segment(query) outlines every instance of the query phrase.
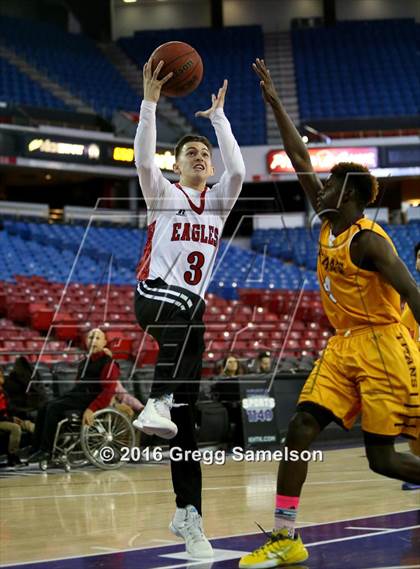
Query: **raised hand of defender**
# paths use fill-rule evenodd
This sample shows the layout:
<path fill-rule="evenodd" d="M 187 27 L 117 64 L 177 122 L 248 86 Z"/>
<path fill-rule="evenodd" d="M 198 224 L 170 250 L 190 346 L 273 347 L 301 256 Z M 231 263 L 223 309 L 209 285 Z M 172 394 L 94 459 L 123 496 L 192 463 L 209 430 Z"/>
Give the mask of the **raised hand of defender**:
<path fill-rule="evenodd" d="M 255 62 L 252 65 L 253 69 L 259 78 L 260 80 L 260 84 L 264 98 L 267 103 L 272 104 L 279 100 L 279 98 L 269 71 L 266 66 L 264 60 L 257 58 Z"/>
<path fill-rule="evenodd" d="M 168 73 L 166 76 L 161 79 L 158 79 L 159 74 L 165 62 L 161 60 L 153 71 L 152 68 L 153 62 L 150 58 L 146 63 L 143 68 L 143 82 L 144 100 L 153 102 L 157 103 L 160 97 L 161 89 L 164 84 L 173 76 L 173 72 Z"/>
<path fill-rule="evenodd" d="M 212 104 L 210 108 L 204 111 L 199 111 L 195 113 L 196 118 L 197 117 L 210 118 L 212 114 L 218 107 L 223 109 L 224 105 L 226 92 L 228 87 L 228 81 L 229 80 L 225 79 L 222 86 L 218 91 L 217 96 L 213 94 L 211 98 L 212 100 Z"/>

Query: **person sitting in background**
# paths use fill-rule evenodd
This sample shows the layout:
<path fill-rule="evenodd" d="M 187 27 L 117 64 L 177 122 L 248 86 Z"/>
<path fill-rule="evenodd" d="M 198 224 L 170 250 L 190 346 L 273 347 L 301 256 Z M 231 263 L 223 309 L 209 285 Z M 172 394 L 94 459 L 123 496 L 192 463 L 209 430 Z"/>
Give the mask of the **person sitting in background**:
<path fill-rule="evenodd" d="M 21 463 L 17 454 L 20 447 L 21 437 L 23 430 L 29 430 L 33 429 L 33 424 L 29 421 L 23 421 L 11 413 L 7 395 L 4 389 L 5 378 L 2 369 L 0 369 L 0 432 L 8 433 L 9 437 L 8 444 L 8 466 L 15 466 Z"/>
<path fill-rule="evenodd" d="M 229 422 L 231 426 L 230 439 L 228 442 L 229 446 L 234 447 L 243 443 L 243 439 L 239 383 L 240 379 L 235 379 L 239 376 L 243 374 L 242 366 L 236 356 L 230 354 L 222 361 L 221 370 L 216 378 L 214 383 L 211 387 L 212 398 L 224 405 L 227 410 Z"/>
<path fill-rule="evenodd" d="M 28 457 L 28 462 L 36 462 L 49 459 L 58 423 L 64 416 L 66 411 L 73 410 L 83 411 L 82 421 L 84 425 L 92 425 L 94 420 L 94 413 L 100 409 L 107 407 L 115 395 L 116 385 L 120 374 L 118 366 L 109 354 L 104 351 L 107 341 L 105 333 L 98 328 L 92 330 L 87 334 L 86 343 L 88 354 L 79 364 L 75 386 L 67 393 L 60 398 L 47 402 L 39 411 L 36 421 L 33 444 L 33 453 Z"/>
<path fill-rule="evenodd" d="M 262 352 L 258 355 L 257 360 L 257 366 L 256 373 L 262 373 L 260 374 L 270 373 L 272 370 L 272 363 L 271 356 L 270 352 Z"/>
<path fill-rule="evenodd" d="M 47 400 L 47 394 L 44 386 L 38 373 L 33 371 L 32 365 L 25 357 L 20 356 L 15 362 L 13 367 L 5 381 L 4 388 L 9 401 L 9 412 L 23 421 L 33 419 L 35 414 L 38 410 Z"/>
<path fill-rule="evenodd" d="M 231 377 L 241 375 L 243 372 L 242 367 L 237 357 L 230 353 L 223 361 L 221 366 L 221 370 L 219 374 L 220 376 Z"/>
<path fill-rule="evenodd" d="M 237 357 L 232 354 L 228 354 L 216 368 L 216 376 L 212 378 L 212 381 L 209 387 L 209 394 L 213 400 L 218 401 L 224 398 L 222 394 L 226 393 L 226 387 L 224 378 L 235 377 L 244 374 L 243 369 Z M 238 387 L 231 388 L 236 392 Z M 231 391 L 230 387 L 227 391 Z"/>

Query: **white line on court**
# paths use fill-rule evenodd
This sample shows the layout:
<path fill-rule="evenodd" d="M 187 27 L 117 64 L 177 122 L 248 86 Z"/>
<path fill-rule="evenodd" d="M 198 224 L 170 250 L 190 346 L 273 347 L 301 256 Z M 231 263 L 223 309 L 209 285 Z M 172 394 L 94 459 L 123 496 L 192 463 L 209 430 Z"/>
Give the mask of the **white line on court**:
<path fill-rule="evenodd" d="M 136 534 L 130 538 L 129 542 L 128 543 L 129 548 L 134 547 L 134 543 L 137 538 L 141 536 L 141 533 L 138 533 Z"/>
<path fill-rule="evenodd" d="M 346 541 L 368 537 L 375 537 L 381 535 L 403 531 L 407 531 L 413 529 L 419 528 L 420 524 L 416 526 L 411 526 L 379 532 L 375 534 L 368 534 L 356 536 L 352 536 L 345 538 L 339 538 L 306 544 L 305 543 L 306 547 L 314 547 L 319 545 L 323 545 L 340 541 Z M 184 562 L 180 564 L 166 565 L 158 568 L 160 569 L 178 569 L 182 567 L 192 567 L 201 563 L 203 563 L 203 560 L 200 561 Z M 410 566 L 413 567 L 420 567 L 418 566 Z"/>
<path fill-rule="evenodd" d="M 414 511 L 418 511 L 418 508 L 411 508 L 406 510 L 394 511 L 364 516 L 363 515 L 354 517 L 312 524 L 316 526 L 320 526 L 330 524 L 340 523 L 353 520 L 400 514 Z M 22 566 L 30 564 L 41 563 L 72 559 L 77 559 L 94 556 L 99 554 L 75 555 L 64 557 L 36 560 L 37 561 L 13 562 L 6 564 L 0 564 L 0 567 L 8 568 L 11 565 L 18 566 Z M 139 551 L 149 549 L 156 549 L 162 547 L 161 545 L 149 546 L 137 548 L 123 548 L 118 550 L 118 553 L 121 553 L 133 551 Z M 210 540 L 225 539 L 250 535 L 255 535 L 255 533 L 246 532 L 227 536 L 215 536 L 210 538 Z M 378 533 L 379 534 L 368 534 L 361 536 L 354 536 L 352 539 L 367 537 L 373 537 L 376 535 L 382 535 Z M 330 543 L 330 541 L 309 544 L 308 546 L 318 545 L 324 543 Z M 389 530 L 392 531 L 402 531 L 410 528 L 399 528 L 396 530 Z M 167 566 L 158 568 L 161 569 L 171 569 Z M 391 568 L 374 568 L 377 569 L 394 569 L 390 567 Z M 413 569 L 418 569 L 419 566 L 413 566 Z M 349 538 L 343 538 L 343 540 L 347 540 Z M 390 533 L 388 531 L 381 533 Z M 403 569 L 405 568 L 394 568 L 397 569 Z M 104 555 L 108 555 L 108 553 L 104 553 Z M 199 563 L 203 563 L 202 559 Z M 185 562 L 184 564 L 180 566 L 185 566 Z M 409 569 L 410 566 L 406 568 L 405 569 Z"/>
<path fill-rule="evenodd" d="M 114 548 L 99 546 L 91 546 L 91 549 L 103 551 L 104 552 L 115 553 L 119 552 L 119 550 Z"/>
<path fill-rule="evenodd" d="M 416 525 L 414 526 L 408 526 L 400 528 L 393 529 L 381 531 L 376 533 L 371 533 L 354 536 L 343 537 L 306 544 L 304 545 L 307 547 L 314 547 L 319 545 L 323 545 L 331 543 L 347 541 L 365 538 L 368 537 L 376 537 L 382 535 L 404 531 L 407 531 L 420 528 L 420 525 Z M 162 569 L 167 569 L 165 568 L 159 568 Z"/>
<path fill-rule="evenodd" d="M 344 529 L 353 530 L 374 531 L 383 531 L 393 529 L 391 528 L 375 528 L 359 526 L 348 526 Z"/>
<path fill-rule="evenodd" d="M 415 564 L 417 565 L 410 565 L 400 566 L 402 565 L 394 566 L 381 567 L 369 568 L 364 568 L 367 569 L 418 569 L 420 568 L 420 564 Z"/>
<path fill-rule="evenodd" d="M 182 563 L 178 563 L 171 565 L 165 565 L 161 567 L 157 568 L 158 569 L 176 569 L 188 567 L 192 567 L 198 565 L 204 566 L 205 568 L 205 562 L 209 563 L 209 568 L 214 562 L 213 558 L 209 560 L 203 559 L 202 559 L 198 561 L 183 561 Z"/>
<path fill-rule="evenodd" d="M 0 497 L 0 501 L 14 501 L 37 500 L 61 498 L 74 498 L 106 496 L 142 495 L 155 494 L 165 494 L 169 493 L 173 494 L 173 488 L 163 490 L 148 490 L 136 492 L 119 492 L 75 494 L 67 495 L 56 495 L 16 497 Z M 347 480 L 315 482 L 306 483 L 305 486 L 317 485 L 346 484 L 377 483 L 377 479 L 361 479 L 359 480 Z M 204 487 L 202 491 L 224 491 L 228 490 L 252 488 L 254 486 L 250 484 L 251 485 L 246 485 L 214 487 Z M 272 486 L 258 490 L 259 493 L 264 492 L 273 492 L 274 482 Z M 389 480 L 389 484 L 394 481 Z"/>
<path fill-rule="evenodd" d="M 420 524 L 416 526 L 411 526 L 379 532 L 375 534 L 368 534 L 343 538 L 339 538 L 317 542 L 310 544 L 306 544 L 306 547 L 314 547 L 319 545 L 323 545 L 340 541 L 347 541 L 356 539 L 360 539 L 366 537 L 375 537 L 381 535 L 403 531 L 408 531 L 412 529 L 420 528 Z M 184 560 L 182 563 L 178 563 L 170 565 L 165 565 L 158 568 L 161 569 L 179 569 L 183 567 L 191 567 L 205 563 L 206 560 L 194 561 L 189 562 Z"/>

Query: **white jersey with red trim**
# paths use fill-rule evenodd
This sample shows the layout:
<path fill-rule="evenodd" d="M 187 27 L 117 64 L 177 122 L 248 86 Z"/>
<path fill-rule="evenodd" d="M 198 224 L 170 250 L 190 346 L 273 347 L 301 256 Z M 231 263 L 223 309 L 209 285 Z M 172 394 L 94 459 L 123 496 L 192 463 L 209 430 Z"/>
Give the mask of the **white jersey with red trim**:
<path fill-rule="evenodd" d="M 211 188 L 201 193 L 189 188 L 183 188 L 179 185 L 169 183 L 164 191 L 168 194 L 162 200 L 165 206 L 161 211 L 157 208 L 152 210 L 149 215 L 148 236 L 144 254 L 138 266 L 137 280 L 154 279 L 159 277 L 169 284 L 181 286 L 199 295 L 203 295 L 208 286 L 213 268 L 224 223 L 224 220 L 217 209 L 218 205 L 213 198 Z"/>
<path fill-rule="evenodd" d="M 141 118 L 135 140 L 136 165 L 138 170 L 140 183 L 148 210 L 148 234 L 145 248 L 137 269 L 137 280 L 141 281 L 160 277 L 168 284 L 185 288 L 194 293 L 203 297 L 210 281 L 224 224 L 240 192 L 245 174 L 245 168 L 240 151 L 223 111 L 214 113 L 212 118 L 226 170 L 218 183 L 202 192 L 177 184 L 173 184 L 164 177 L 154 161 L 154 151 L 156 147 L 155 104 L 143 101 L 141 109 Z"/>

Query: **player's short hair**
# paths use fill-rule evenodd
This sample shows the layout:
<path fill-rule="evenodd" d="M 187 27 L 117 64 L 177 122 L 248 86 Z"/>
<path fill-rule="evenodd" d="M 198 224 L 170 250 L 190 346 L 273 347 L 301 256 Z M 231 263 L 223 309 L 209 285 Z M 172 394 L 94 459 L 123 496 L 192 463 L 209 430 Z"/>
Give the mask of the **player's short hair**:
<path fill-rule="evenodd" d="M 377 197 L 379 188 L 377 178 L 370 173 L 368 168 L 360 164 L 351 162 L 340 162 L 333 167 L 330 173 L 344 182 L 347 178 L 346 184 L 351 184 L 357 193 L 359 203 L 364 207 L 374 202 Z M 353 172 L 357 175 L 352 176 Z"/>
<path fill-rule="evenodd" d="M 177 160 L 182 149 L 184 145 L 190 142 L 200 142 L 204 144 L 209 150 L 210 154 L 212 154 L 212 145 L 208 139 L 204 136 L 192 134 L 185 135 L 177 142 L 174 151 L 176 161 Z"/>
<path fill-rule="evenodd" d="M 415 259 L 416 258 L 417 258 L 418 253 L 420 249 L 420 242 L 418 242 L 414 248 Z"/>

